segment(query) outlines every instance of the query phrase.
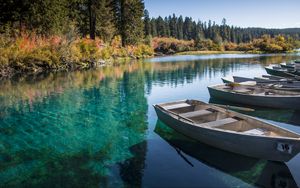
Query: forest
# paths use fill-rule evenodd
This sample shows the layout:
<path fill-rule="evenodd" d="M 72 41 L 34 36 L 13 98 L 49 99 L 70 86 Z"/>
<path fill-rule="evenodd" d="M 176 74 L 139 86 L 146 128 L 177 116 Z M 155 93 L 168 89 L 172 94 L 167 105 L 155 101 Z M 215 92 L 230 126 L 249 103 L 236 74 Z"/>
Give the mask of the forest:
<path fill-rule="evenodd" d="M 157 55 L 171 54 L 189 51 L 239 51 L 253 53 L 274 53 L 289 52 L 300 47 L 300 28 L 276 29 L 252 28 L 242 28 L 228 25 L 225 17 L 219 25 L 214 21 L 196 21 L 189 17 L 178 16 L 174 14 L 166 17 L 151 18 L 146 8 L 143 0 L 8 0 L 0 0 L 0 75 L 8 75 L 14 72 L 40 72 L 46 70 L 60 70 L 88 68 L 111 62 L 116 59 L 141 58 Z"/>

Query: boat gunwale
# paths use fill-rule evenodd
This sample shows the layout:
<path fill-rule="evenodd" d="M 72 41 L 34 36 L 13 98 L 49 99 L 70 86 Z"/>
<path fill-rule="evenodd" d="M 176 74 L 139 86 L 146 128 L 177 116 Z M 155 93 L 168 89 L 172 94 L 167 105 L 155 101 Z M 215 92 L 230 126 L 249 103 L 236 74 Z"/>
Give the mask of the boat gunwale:
<path fill-rule="evenodd" d="M 192 121 L 185 120 L 185 118 L 184 117 L 180 117 L 179 114 L 173 113 L 169 110 L 164 109 L 161 105 L 164 104 L 169 104 L 167 103 L 161 103 L 159 104 L 155 104 L 152 106 L 157 107 L 161 110 L 161 111 L 168 115 L 177 120 L 191 125 L 196 127 L 215 131 L 222 132 L 245 136 L 250 136 L 251 138 L 258 137 L 272 139 L 280 139 L 296 141 L 300 141 L 300 134 L 298 133 L 285 128 L 280 127 L 272 123 L 266 122 L 265 120 L 259 119 L 258 118 L 242 114 L 231 110 L 227 110 L 228 112 L 239 115 L 243 117 L 243 116 L 247 118 L 252 119 L 255 121 L 259 121 L 263 123 L 263 124 L 267 124 L 274 127 L 290 133 L 294 134 L 298 136 L 298 138 L 287 137 L 281 136 L 275 136 L 259 135 L 255 135 L 247 134 L 240 132 L 229 130 L 217 128 L 206 126 L 198 126 L 202 124 L 197 124 L 191 120 Z M 225 109 L 209 104 L 197 100 L 197 101 L 217 109 L 218 111 L 222 113 L 227 113 L 222 111 L 226 110 Z M 180 100 L 178 101 L 173 101 L 176 102 L 185 102 L 188 100 Z M 242 119 L 245 120 L 247 119 Z"/>

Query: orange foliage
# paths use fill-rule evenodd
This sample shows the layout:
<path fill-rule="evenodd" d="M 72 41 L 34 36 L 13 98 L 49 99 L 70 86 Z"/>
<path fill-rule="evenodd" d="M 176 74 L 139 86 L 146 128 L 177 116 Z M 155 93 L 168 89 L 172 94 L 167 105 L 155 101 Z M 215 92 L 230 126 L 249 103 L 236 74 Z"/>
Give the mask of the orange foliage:
<path fill-rule="evenodd" d="M 173 38 L 168 38 L 164 37 L 160 38 L 161 37 L 154 37 L 152 41 L 152 45 L 155 51 L 164 53 L 169 54 L 171 54 L 177 52 L 188 51 L 193 50 L 193 49 L 195 45 L 193 40 L 188 41 L 186 40 L 180 40 Z"/>

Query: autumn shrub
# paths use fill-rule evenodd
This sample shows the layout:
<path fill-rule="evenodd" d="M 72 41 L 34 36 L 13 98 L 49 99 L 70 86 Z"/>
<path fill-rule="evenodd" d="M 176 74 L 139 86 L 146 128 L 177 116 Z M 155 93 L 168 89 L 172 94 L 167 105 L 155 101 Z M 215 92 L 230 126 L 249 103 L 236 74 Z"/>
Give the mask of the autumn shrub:
<path fill-rule="evenodd" d="M 227 51 L 236 51 L 238 47 L 239 46 L 235 43 L 229 42 L 225 43 L 224 44 L 224 50 Z"/>
<path fill-rule="evenodd" d="M 216 43 L 213 41 L 209 39 L 203 39 L 205 40 L 201 40 L 197 41 L 196 45 L 196 49 L 198 50 L 205 51 L 221 51 L 223 50 L 223 46 L 220 44 Z"/>
<path fill-rule="evenodd" d="M 22 35 L 17 37 L 13 38 L 6 37 L 6 39 L 1 38 L 0 55 L 1 56 L 0 61 L 2 65 L 10 66 L 17 70 L 22 71 L 36 71 L 42 69 L 47 69 L 55 67 L 60 61 L 59 55 L 56 50 L 59 45 L 61 38 L 46 38 L 38 36 L 31 34 L 22 33 Z"/>
<path fill-rule="evenodd" d="M 138 58 L 147 57 L 152 56 L 154 53 L 154 51 L 152 47 L 144 44 L 140 44 L 136 46 L 133 49 L 133 55 Z"/>
<path fill-rule="evenodd" d="M 35 35 L 35 33 L 22 33 L 21 35 L 13 37 L 11 36 L 0 35 L 0 75 L 3 75 L 3 70 L 10 69 L 14 69 L 15 71 L 26 72 L 34 72 L 46 70 L 57 70 L 90 67 L 103 60 L 111 60 L 117 58 L 132 57 L 136 58 L 152 56 L 154 52 L 151 46 L 143 44 L 141 44 L 134 46 L 122 47 L 120 36 L 116 36 L 110 43 L 104 43 L 101 39 L 97 38 L 94 41 L 88 38 L 52 36 L 44 37 Z"/>
<path fill-rule="evenodd" d="M 245 51 L 246 52 L 251 51 L 255 51 L 259 50 L 257 49 L 253 46 L 253 43 L 249 42 L 251 43 L 242 43 L 238 44 L 236 49 L 239 51 Z"/>
<path fill-rule="evenodd" d="M 188 41 L 184 40 L 180 40 L 173 38 L 166 38 L 155 37 L 152 41 L 153 48 L 155 52 L 158 52 L 166 54 L 172 54 L 177 52 L 190 51 L 194 49 L 194 41 L 192 40 Z"/>
<path fill-rule="evenodd" d="M 293 50 L 294 47 L 295 49 L 295 45 L 293 45 L 293 41 L 289 39 L 287 40 L 284 36 L 280 35 L 278 35 L 272 38 L 270 35 L 264 35 L 260 38 L 256 39 L 253 40 L 253 46 L 263 52 L 276 53 L 281 52 L 285 52 Z"/>

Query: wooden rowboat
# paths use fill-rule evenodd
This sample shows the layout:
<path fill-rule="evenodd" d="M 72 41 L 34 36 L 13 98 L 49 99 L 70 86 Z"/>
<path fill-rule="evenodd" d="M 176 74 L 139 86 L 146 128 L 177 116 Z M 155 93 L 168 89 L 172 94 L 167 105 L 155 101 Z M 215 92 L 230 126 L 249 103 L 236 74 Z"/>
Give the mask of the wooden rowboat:
<path fill-rule="evenodd" d="M 201 163 L 206 165 L 210 168 L 212 168 L 233 177 L 237 178 L 242 181 L 252 186 L 263 187 L 280 187 L 280 185 L 285 185 L 284 188 L 292 188 L 297 187 L 297 185 L 293 175 L 286 164 L 282 162 L 269 161 L 252 158 L 215 148 L 207 145 L 182 136 L 177 134 L 173 131 L 169 129 L 160 121 L 158 121 L 155 127 L 154 131 L 172 147 L 175 149 L 179 157 L 189 165 L 194 166 L 194 162 L 188 159 L 192 158 L 196 159 Z"/>
<path fill-rule="evenodd" d="M 263 86 L 267 88 L 278 89 L 282 90 L 299 91 L 300 89 L 300 81 L 285 78 L 274 76 L 270 76 L 264 75 L 261 77 L 257 77 L 251 78 L 236 76 L 230 76 L 221 78 L 223 82 L 228 84 L 231 83 L 243 83 L 248 84 L 246 83 L 251 83 L 251 85 Z"/>
<path fill-rule="evenodd" d="M 254 81 L 258 83 L 261 83 L 284 82 L 292 81 L 292 79 L 288 79 L 283 77 L 276 76 L 262 75 L 261 77 L 247 78 L 248 77 L 234 76 L 229 76 L 221 78 L 224 84 L 225 83 L 237 83 L 250 81 Z"/>
<path fill-rule="evenodd" d="M 295 67 L 295 63 L 280 63 L 280 65 L 282 68 L 289 69 L 293 70 Z"/>
<path fill-rule="evenodd" d="M 284 77 L 296 77 L 300 75 L 300 72 L 296 70 L 292 70 L 288 69 L 273 65 L 271 65 L 266 67 L 265 68 L 266 72 L 271 75 L 279 76 Z"/>
<path fill-rule="evenodd" d="M 274 108 L 289 109 L 293 109 L 300 110 L 300 94 L 299 92 L 283 90 L 265 88 L 261 87 L 242 85 L 238 84 L 239 85 L 229 84 L 220 84 L 218 85 L 209 86 L 208 89 L 209 93 L 212 98 L 220 99 L 237 103 L 255 106 L 267 107 Z"/>
<path fill-rule="evenodd" d="M 300 135 L 296 133 L 259 120 L 255 118 L 212 105 L 207 104 L 203 102 L 195 100 L 184 100 L 154 105 L 158 118 L 163 122 L 175 130 L 187 136 L 196 140 L 220 149 L 247 156 L 274 161 L 288 161 L 300 152 Z"/>
<path fill-rule="evenodd" d="M 237 83 L 249 81 L 255 81 L 255 79 L 243 77 L 237 76 L 226 76 L 228 77 L 223 77 L 221 78 L 224 84 L 225 83 Z"/>

